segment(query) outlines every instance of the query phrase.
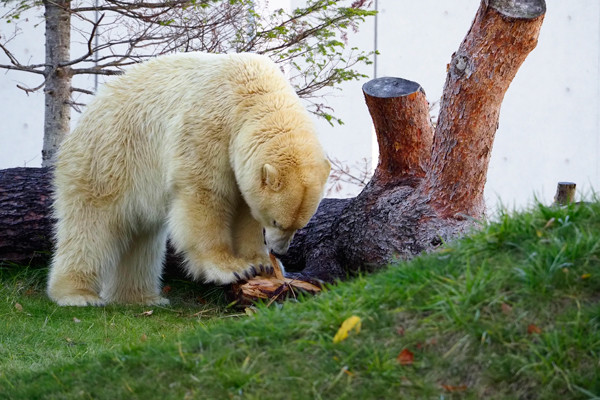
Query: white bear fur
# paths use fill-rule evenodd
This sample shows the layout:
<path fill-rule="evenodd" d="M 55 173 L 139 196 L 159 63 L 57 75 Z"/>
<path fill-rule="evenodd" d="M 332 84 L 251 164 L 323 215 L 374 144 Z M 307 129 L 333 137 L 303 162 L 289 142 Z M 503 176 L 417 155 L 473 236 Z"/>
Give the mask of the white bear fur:
<path fill-rule="evenodd" d="M 168 236 L 179 252 L 185 254 L 187 271 L 195 279 L 224 284 L 232 282 L 269 264 L 268 251 L 285 252 L 295 231 L 306 224 L 318 206 L 330 168 L 315 134 L 312 122 L 293 89 L 275 64 L 265 57 L 251 54 L 211 55 L 197 52 L 159 57 L 135 67 L 105 86 L 88 106 L 75 129 L 62 143 L 56 163 L 54 182 L 54 204 L 56 247 L 51 266 L 48 285 L 48 295 L 60 305 L 99 305 L 111 302 L 153 304 L 168 303 L 160 294 L 160 279 Z"/>

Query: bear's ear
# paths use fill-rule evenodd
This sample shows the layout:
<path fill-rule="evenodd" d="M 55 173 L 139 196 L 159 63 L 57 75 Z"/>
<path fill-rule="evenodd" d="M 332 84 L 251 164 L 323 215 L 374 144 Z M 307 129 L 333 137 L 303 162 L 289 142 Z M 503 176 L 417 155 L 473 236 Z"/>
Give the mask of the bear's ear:
<path fill-rule="evenodd" d="M 281 181 L 279 171 L 273 166 L 269 164 L 264 164 L 262 171 L 262 182 L 272 190 L 277 191 L 281 189 Z"/>

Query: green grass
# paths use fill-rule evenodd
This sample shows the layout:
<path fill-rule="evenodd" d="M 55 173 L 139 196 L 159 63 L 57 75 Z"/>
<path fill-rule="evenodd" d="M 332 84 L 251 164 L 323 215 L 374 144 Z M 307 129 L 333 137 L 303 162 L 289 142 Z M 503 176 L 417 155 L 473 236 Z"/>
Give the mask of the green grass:
<path fill-rule="evenodd" d="M 321 295 L 280 305 L 260 306 L 252 317 L 229 307 L 218 290 L 207 296 L 207 288 L 181 281 L 170 282 L 172 307 L 154 308 L 151 316 L 142 315 L 149 308 L 117 306 L 101 308 L 57 308 L 43 294 L 44 271 L 3 269 L 0 279 L 0 398 L 19 399 L 49 398 L 138 399 L 332 399 L 592 399 L 600 397 L 600 201 L 563 208 L 538 207 L 526 213 L 505 213 L 468 238 L 447 245 L 443 250 L 391 267 L 383 272 L 337 285 Z M 354 314 L 362 319 L 362 330 L 335 344 L 331 341 L 343 321 Z M 397 357 L 405 348 L 415 356 L 412 363 L 402 364 Z"/>

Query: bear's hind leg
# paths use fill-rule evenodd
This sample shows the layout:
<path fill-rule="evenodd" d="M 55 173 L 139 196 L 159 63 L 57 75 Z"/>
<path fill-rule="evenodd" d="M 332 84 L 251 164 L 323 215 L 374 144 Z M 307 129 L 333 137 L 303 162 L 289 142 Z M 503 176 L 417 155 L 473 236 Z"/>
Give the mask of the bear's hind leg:
<path fill-rule="evenodd" d="M 109 275 L 105 281 L 102 296 L 108 302 L 144 304 L 149 305 L 164 305 L 169 303 L 168 299 L 161 297 L 160 292 L 161 276 L 166 250 L 167 232 L 165 227 L 161 226 L 153 230 L 136 233 L 130 241 L 113 273 Z"/>
<path fill-rule="evenodd" d="M 49 297 L 61 306 L 72 306 L 103 305 L 104 303 L 100 296 L 103 277 L 111 270 L 119 256 L 119 248 L 108 226 L 100 216 L 90 217 L 93 212 L 89 210 L 80 214 L 58 219 L 56 235 L 57 242 L 50 269 L 47 290 Z"/>

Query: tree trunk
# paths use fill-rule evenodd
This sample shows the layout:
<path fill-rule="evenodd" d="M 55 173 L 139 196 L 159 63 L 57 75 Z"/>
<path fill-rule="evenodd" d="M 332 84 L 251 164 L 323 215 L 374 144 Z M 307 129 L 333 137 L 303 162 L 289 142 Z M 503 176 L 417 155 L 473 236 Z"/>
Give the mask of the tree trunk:
<path fill-rule="evenodd" d="M 52 178 L 51 168 L 27 168 L 19 167 L 0 170 L 0 264 L 6 262 L 29 266 L 46 266 L 49 262 L 53 244 L 53 220 L 51 216 L 52 192 L 51 182 Z M 170 246 L 166 260 L 168 268 L 174 271 L 182 265 L 182 259 Z"/>
<path fill-rule="evenodd" d="M 428 107 L 423 90 L 417 83 L 398 78 L 380 78 L 362 86 L 366 102 L 373 119 L 379 144 L 380 158 L 377 169 L 371 181 L 355 199 L 325 199 L 307 226 L 298 232 L 288 253 L 280 257 L 292 277 L 330 281 L 362 271 L 376 270 L 396 259 L 406 259 L 424 251 L 428 251 L 472 227 L 475 219 L 484 217 L 483 192 L 491 148 L 498 123 L 499 110 L 506 90 L 528 53 L 535 47 L 545 11 L 544 0 L 490 0 L 482 2 L 471 29 L 450 63 L 438 123 L 434 132 L 429 121 Z M 0 245 L 0 260 L 29 259 L 34 251 L 49 250 L 49 220 L 44 220 L 45 233 L 36 232 L 37 221 L 48 215 L 49 200 L 42 194 L 47 193 L 47 173 L 32 172 L 28 186 L 32 191 L 33 198 L 20 200 L 11 190 L 25 190 L 5 181 L 26 175 L 25 169 L 12 169 L 0 174 L 0 232 L 11 229 L 8 236 L 22 234 L 18 239 L 2 238 Z M 45 243 L 13 251 L 10 243 L 34 241 L 34 237 L 45 237 Z M 42 192 L 36 195 L 38 186 Z"/>
<path fill-rule="evenodd" d="M 42 1 L 45 7 L 46 65 L 44 76 L 46 80 L 45 89 L 45 110 L 44 137 L 42 153 L 42 166 L 47 167 L 53 164 L 55 154 L 64 137 L 70 130 L 70 104 L 72 73 L 70 68 L 65 66 L 70 60 L 70 29 L 71 25 L 70 0 L 48 0 Z"/>
<path fill-rule="evenodd" d="M 51 204 L 51 182 L 50 171 L 46 168 L 13 168 L 0 171 L 0 261 L 7 261 L 25 265 L 43 265 L 47 263 L 52 246 L 51 235 L 52 237 Z"/>
<path fill-rule="evenodd" d="M 325 199 L 309 225 L 298 233 L 288 254 L 280 256 L 288 271 L 298 271 L 291 276 L 306 280 L 316 279 L 329 281 L 339 278 L 344 278 L 359 271 L 371 271 L 386 265 L 395 258 L 406 259 L 441 244 L 441 238 L 449 238 L 468 227 L 468 222 L 461 220 L 441 221 L 428 205 L 427 199 L 416 197 L 415 193 L 426 175 L 426 168 L 429 162 L 434 132 L 429 119 L 429 107 L 423 90 L 419 84 L 399 78 L 378 78 L 363 85 L 364 96 L 374 123 L 380 151 L 378 166 L 372 179 L 360 194 L 354 199 Z"/>
<path fill-rule="evenodd" d="M 519 1 L 489 0 L 482 2 L 471 28 L 450 62 L 440 107 L 440 113 L 433 146 L 431 163 L 420 195 L 430 198 L 432 207 L 438 212 L 440 217 L 452 217 L 458 214 L 468 215 L 478 218 L 484 214 L 484 189 L 494 136 L 497 129 L 501 104 L 509 85 L 526 57 L 536 46 L 545 11 L 544 0 L 523 0 Z"/>
<path fill-rule="evenodd" d="M 405 259 L 433 248 L 470 228 L 474 220 L 484 216 L 484 189 L 489 159 L 504 94 L 526 56 L 535 48 L 546 9 L 545 0 L 483 0 L 469 31 L 450 62 L 429 160 L 424 150 L 430 142 L 427 108 L 422 106 L 417 84 L 386 79 L 364 85 L 366 101 L 373 118 L 380 150 L 380 160 L 373 179 L 355 199 L 325 201 L 312 221 L 297 236 L 289 253 L 281 259 L 289 270 L 301 271 L 295 276 L 304 279 L 315 277 L 322 279 L 342 278 L 357 271 L 378 269 L 396 259 Z M 427 159 L 430 164 L 423 170 L 422 165 Z M 388 96 L 396 99 L 383 101 Z"/>

